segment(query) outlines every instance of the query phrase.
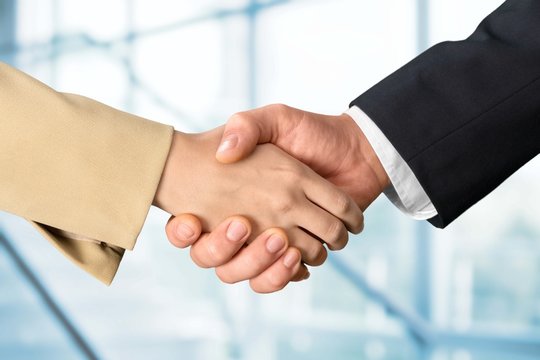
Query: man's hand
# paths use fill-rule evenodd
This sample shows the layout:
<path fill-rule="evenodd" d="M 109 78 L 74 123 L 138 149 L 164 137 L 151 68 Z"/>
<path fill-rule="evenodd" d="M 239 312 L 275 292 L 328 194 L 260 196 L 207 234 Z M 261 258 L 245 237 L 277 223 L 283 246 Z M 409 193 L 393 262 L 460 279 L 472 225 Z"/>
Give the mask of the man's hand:
<path fill-rule="evenodd" d="M 281 105 L 270 105 L 257 109 L 235 114 L 228 120 L 216 157 L 222 163 L 232 163 L 246 157 L 256 148 L 257 144 L 272 143 L 310 167 L 316 172 L 349 194 L 364 211 L 382 192 L 391 183 L 377 156 L 361 130 L 351 117 L 345 114 L 335 116 L 316 114 Z"/>
<path fill-rule="evenodd" d="M 202 231 L 200 221 L 192 215 L 186 214 L 171 217 L 166 227 L 166 234 L 170 241 L 175 247 L 184 248 L 191 246 L 190 254 L 195 263 L 203 267 L 214 267 L 217 275 L 223 282 L 232 283 L 248 280 L 251 288 L 257 293 L 268 293 L 280 290 L 286 286 L 289 281 L 299 281 L 309 278 L 310 274 L 305 265 L 301 263 L 301 256 L 300 251 L 292 247 L 288 247 L 287 235 L 281 229 L 268 229 L 249 244 L 245 244 L 251 233 L 251 225 L 244 217 L 236 216 L 227 219 L 210 233 L 201 234 Z"/>

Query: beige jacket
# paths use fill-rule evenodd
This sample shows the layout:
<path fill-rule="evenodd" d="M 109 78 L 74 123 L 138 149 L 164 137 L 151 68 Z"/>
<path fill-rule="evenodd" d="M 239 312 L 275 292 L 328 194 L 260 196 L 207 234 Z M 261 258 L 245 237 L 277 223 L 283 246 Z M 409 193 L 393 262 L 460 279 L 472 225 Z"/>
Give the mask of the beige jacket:
<path fill-rule="evenodd" d="M 85 97 L 57 92 L 27 75 L 7 65 L 0 63 L 0 209 L 27 219 L 56 247 L 79 266 L 106 284 L 110 284 L 117 270 L 125 250 L 132 250 L 153 200 L 172 141 L 173 128 L 117 110 Z"/>

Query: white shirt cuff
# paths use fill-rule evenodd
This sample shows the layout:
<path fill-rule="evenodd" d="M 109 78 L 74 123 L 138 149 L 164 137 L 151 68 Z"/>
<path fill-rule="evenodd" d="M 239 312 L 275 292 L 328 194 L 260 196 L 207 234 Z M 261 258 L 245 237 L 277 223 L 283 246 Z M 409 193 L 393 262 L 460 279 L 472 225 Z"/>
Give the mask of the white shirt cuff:
<path fill-rule="evenodd" d="M 390 201 L 403 212 L 415 219 L 420 220 L 425 220 L 433 217 L 437 215 L 437 211 L 411 169 L 394 147 L 374 122 L 357 106 L 353 106 L 344 113 L 352 117 L 363 132 L 374 150 L 389 177 L 391 184 L 384 192 Z"/>

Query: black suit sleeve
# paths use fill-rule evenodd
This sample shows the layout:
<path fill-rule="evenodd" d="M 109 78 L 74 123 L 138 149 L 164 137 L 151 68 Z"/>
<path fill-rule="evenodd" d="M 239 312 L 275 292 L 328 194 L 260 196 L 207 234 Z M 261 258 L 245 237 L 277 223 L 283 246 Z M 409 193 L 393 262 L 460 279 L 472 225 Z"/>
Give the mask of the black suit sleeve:
<path fill-rule="evenodd" d="M 444 227 L 493 190 L 506 179 L 540 152 L 540 0 L 508 0 L 484 20 L 470 37 L 462 41 L 441 43 L 431 48 L 354 100 L 351 105 L 360 107 L 377 125 L 412 169 L 438 212 L 438 216 L 429 220 L 437 227 Z"/>

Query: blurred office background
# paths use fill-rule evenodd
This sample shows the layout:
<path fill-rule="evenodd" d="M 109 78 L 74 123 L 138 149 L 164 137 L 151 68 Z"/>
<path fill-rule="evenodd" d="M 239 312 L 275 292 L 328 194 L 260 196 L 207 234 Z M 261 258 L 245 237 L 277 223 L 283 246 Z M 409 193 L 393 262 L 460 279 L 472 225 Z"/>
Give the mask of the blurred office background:
<path fill-rule="evenodd" d="M 245 283 L 232 286 L 220 283 L 211 270 L 197 269 L 187 254 L 168 245 L 163 229 L 168 216 L 153 208 L 134 251 L 126 255 L 112 287 L 105 287 L 66 260 L 20 218 L 0 212 L 0 359 L 236 359 L 263 360 L 286 359 L 398 359 L 453 360 L 540 359 L 540 162 L 536 159 L 443 232 L 423 222 L 416 222 L 399 213 L 383 196 L 367 211 L 365 233 L 353 237 L 345 251 L 332 255 L 325 266 L 313 269 L 311 279 L 273 295 L 254 295 Z M 317 112 L 340 113 L 354 97 L 434 43 L 464 38 L 503 0 L 197 0 L 93 0 L 0 0 L 0 59 L 22 69 L 59 90 L 83 94 L 119 108 L 190 132 L 203 131 L 223 123 L 231 113 L 265 104 L 280 102 Z"/>

